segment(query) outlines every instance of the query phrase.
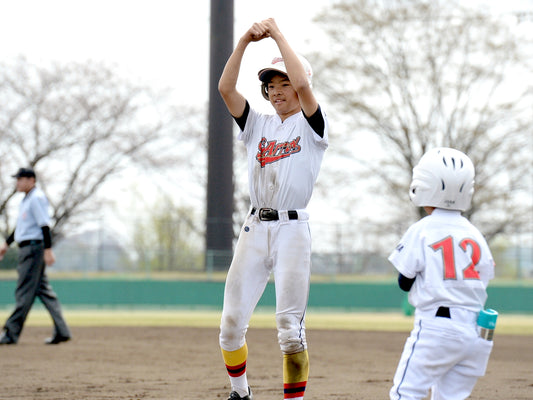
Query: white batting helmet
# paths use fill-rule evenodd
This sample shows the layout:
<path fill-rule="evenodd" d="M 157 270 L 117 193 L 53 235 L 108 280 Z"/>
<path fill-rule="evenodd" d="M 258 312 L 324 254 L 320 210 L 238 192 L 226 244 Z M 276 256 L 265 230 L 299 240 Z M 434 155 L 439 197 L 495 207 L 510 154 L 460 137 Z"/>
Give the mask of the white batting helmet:
<path fill-rule="evenodd" d="M 418 207 L 426 206 L 454 210 L 464 211 L 470 208 L 471 201 L 474 191 L 474 183 L 475 171 L 473 163 L 467 155 L 455 149 L 442 147 L 430 150 L 425 153 L 413 170 L 413 175 L 409 193 L 412 201 Z"/>
<path fill-rule="evenodd" d="M 259 69 L 258 75 L 259 79 L 263 82 L 267 82 L 270 76 L 269 72 L 273 71 L 282 73 L 287 75 L 287 70 L 283 58 L 280 56 L 278 56 L 273 58 L 271 62 L 260 70 Z M 304 68 L 306 74 L 308 79 L 309 85 L 312 86 L 312 78 L 313 72 L 310 64 L 304 56 L 297 55 Z"/>

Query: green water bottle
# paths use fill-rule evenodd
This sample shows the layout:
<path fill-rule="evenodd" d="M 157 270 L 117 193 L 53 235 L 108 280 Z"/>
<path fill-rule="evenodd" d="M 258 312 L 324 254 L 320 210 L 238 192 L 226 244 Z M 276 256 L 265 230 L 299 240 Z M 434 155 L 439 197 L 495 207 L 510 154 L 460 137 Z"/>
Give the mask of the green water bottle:
<path fill-rule="evenodd" d="M 496 325 L 496 321 L 498 316 L 498 312 L 492 309 L 487 309 L 485 310 L 481 310 L 477 320 L 477 325 L 481 328 L 479 333 L 482 338 L 486 340 L 493 341 L 494 330 Z"/>

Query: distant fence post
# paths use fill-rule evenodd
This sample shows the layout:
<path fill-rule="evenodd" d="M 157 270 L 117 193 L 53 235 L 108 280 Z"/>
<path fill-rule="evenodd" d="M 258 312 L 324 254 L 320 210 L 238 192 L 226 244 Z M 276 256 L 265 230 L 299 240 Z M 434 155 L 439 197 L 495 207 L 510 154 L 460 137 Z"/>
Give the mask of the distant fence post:
<path fill-rule="evenodd" d="M 206 270 L 209 281 L 213 278 L 214 271 L 227 271 L 231 263 L 233 252 L 226 250 L 221 250 L 208 249 L 206 252 Z"/>

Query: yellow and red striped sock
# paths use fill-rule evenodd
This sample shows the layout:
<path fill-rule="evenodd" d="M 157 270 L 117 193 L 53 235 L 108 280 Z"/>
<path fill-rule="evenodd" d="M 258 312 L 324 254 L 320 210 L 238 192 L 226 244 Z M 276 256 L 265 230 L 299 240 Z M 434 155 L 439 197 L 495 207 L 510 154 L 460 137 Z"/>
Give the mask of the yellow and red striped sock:
<path fill-rule="evenodd" d="M 284 399 L 298 400 L 303 399 L 309 374 L 309 359 L 307 350 L 293 354 L 284 354 L 283 359 L 284 394 Z"/>
<path fill-rule="evenodd" d="M 232 389 L 238 392 L 242 396 L 248 394 L 248 384 L 246 374 L 246 364 L 248 353 L 247 343 L 245 343 L 243 347 L 234 351 L 228 351 L 221 349 L 226 368 L 229 376 Z"/>

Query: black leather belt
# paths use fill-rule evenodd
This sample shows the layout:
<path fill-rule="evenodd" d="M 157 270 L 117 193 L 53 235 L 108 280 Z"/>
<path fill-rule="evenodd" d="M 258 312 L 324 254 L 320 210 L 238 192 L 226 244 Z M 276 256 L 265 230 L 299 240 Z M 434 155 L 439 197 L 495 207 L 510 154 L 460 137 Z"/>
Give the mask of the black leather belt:
<path fill-rule="evenodd" d="M 24 240 L 26 241 L 21 241 L 18 245 L 19 248 L 24 247 L 30 245 L 42 244 L 42 240 Z"/>
<path fill-rule="evenodd" d="M 439 307 L 436 313 L 436 317 L 451 318 L 450 313 L 450 309 L 447 307 Z"/>
<path fill-rule="evenodd" d="M 258 211 L 258 215 L 259 219 L 263 221 L 270 221 L 279 220 L 279 214 L 277 210 L 270 208 L 261 208 L 257 210 L 254 206 L 251 211 L 251 215 L 255 215 L 256 211 Z M 294 220 L 298 219 L 298 214 L 296 210 L 288 210 L 288 220 Z"/>

